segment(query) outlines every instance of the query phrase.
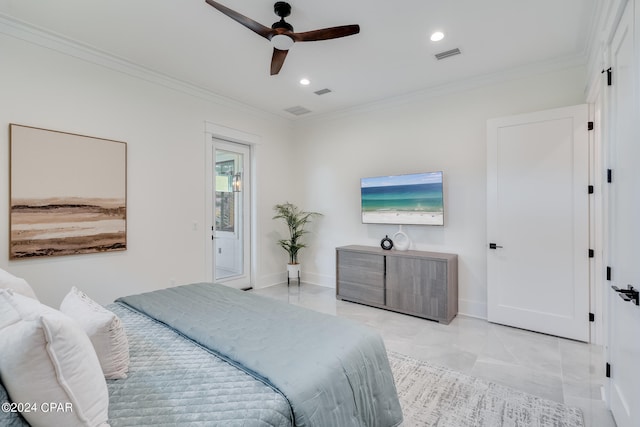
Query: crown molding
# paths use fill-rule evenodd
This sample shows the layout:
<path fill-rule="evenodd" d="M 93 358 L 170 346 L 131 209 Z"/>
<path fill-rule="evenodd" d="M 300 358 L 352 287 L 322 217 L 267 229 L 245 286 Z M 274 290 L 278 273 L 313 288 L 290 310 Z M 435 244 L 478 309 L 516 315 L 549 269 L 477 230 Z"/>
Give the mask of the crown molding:
<path fill-rule="evenodd" d="M 200 86 L 187 82 L 139 65 L 126 59 L 116 56 L 92 46 L 77 41 L 17 19 L 8 15 L 0 13 L 0 33 L 66 55 L 167 88 L 198 98 L 217 105 L 269 119 L 277 118 L 285 122 L 291 122 L 289 118 L 267 111 L 252 106 L 218 94 Z"/>

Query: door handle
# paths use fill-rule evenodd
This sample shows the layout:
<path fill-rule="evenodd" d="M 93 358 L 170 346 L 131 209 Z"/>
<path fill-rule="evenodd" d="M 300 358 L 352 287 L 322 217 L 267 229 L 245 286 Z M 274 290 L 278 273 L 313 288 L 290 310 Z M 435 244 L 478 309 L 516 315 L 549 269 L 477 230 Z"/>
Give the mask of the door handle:
<path fill-rule="evenodd" d="M 612 286 L 612 289 L 617 292 L 620 297 L 625 301 L 632 302 L 636 305 L 640 305 L 640 298 L 639 291 L 632 286 L 628 284 L 628 289 L 620 289 L 615 286 Z"/>
<path fill-rule="evenodd" d="M 489 243 L 489 247 L 490 249 L 494 249 L 503 248 L 503 246 L 500 246 L 495 243 Z"/>

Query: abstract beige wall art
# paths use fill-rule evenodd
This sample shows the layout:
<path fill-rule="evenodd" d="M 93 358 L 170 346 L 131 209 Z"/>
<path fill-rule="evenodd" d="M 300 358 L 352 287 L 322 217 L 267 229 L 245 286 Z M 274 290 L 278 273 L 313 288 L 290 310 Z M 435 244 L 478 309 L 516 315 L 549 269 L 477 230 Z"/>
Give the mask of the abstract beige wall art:
<path fill-rule="evenodd" d="M 127 145 L 123 142 L 10 124 L 10 259 L 68 255 L 113 251 L 126 250 L 126 163 Z"/>

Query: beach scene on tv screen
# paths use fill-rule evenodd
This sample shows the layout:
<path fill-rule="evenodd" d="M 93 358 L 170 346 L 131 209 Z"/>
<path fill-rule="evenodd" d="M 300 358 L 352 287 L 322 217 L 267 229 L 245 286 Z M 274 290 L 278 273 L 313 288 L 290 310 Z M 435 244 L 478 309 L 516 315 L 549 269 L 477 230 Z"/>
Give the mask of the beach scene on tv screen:
<path fill-rule="evenodd" d="M 362 223 L 389 224 L 444 225 L 443 189 L 442 172 L 425 173 L 367 178 L 361 179 Z"/>

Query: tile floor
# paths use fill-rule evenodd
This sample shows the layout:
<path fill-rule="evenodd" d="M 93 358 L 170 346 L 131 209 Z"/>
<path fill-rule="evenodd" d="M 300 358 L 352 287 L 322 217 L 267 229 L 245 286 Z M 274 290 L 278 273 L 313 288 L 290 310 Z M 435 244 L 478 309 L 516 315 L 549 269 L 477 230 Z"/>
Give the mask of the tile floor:
<path fill-rule="evenodd" d="M 480 319 L 458 316 L 448 325 L 348 302 L 337 300 L 333 289 L 303 283 L 301 287 L 295 286 L 279 285 L 251 291 L 259 294 L 325 313 L 355 320 L 378 330 L 385 342 L 387 349 L 515 388 L 542 397 L 581 408 L 584 415 L 585 427 L 615 427 L 615 423 L 602 400 L 602 386 L 605 380 L 603 355 L 601 347 L 490 323 Z"/>

